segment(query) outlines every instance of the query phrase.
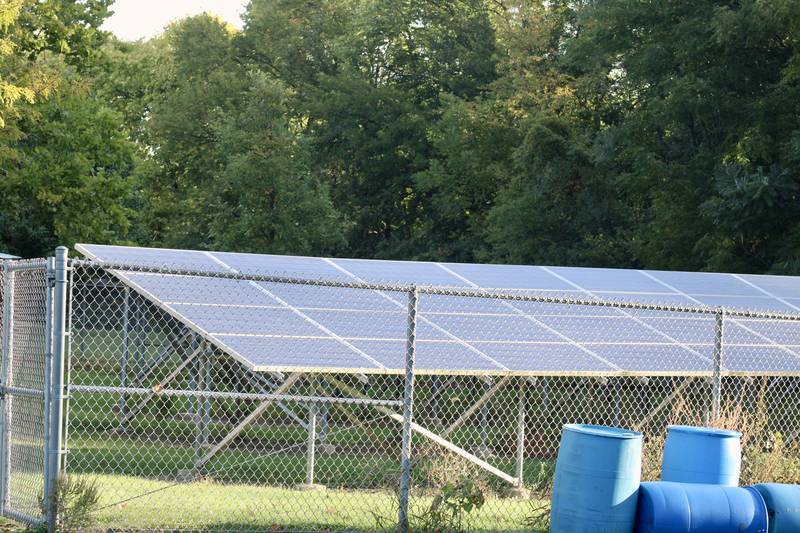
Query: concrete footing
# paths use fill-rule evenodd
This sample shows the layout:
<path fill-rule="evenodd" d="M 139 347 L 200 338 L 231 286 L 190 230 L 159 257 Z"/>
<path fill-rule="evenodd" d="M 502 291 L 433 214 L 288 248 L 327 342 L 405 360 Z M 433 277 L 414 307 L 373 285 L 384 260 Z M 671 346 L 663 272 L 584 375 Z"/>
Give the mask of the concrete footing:
<path fill-rule="evenodd" d="M 301 491 L 308 491 L 321 492 L 326 490 L 326 486 L 324 485 L 314 483 L 310 484 L 302 483 L 294 486 L 295 489 Z"/>

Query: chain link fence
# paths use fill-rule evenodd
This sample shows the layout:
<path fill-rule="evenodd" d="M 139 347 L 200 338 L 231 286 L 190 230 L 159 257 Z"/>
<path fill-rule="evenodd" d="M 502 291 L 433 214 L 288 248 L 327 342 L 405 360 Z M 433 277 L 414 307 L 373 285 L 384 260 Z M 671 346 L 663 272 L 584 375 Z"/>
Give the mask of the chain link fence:
<path fill-rule="evenodd" d="M 64 420 L 65 473 L 91 482 L 100 497 L 88 512 L 96 530 L 331 531 L 547 531 L 548 504 L 562 424 L 578 422 L 628 427 L 644 433 L 643 479 L 658 479 L 667 424 L 692 424 L 734 428 L 743 432 L 743 482 L 800 482 L 800 318 L 790 314 L 596 300 L 580 301 L 560 295 L 541 296 L 524 291 L 489 291 L 259 277 L 252 273 L 195 272 L 180 268 L 151 268 L 72 261 L 68 309 Z M 3 314 L 4 369 L 27 355 L 23 370 L 5 377 L 4 422 L 11 423 L 11 482 L 19 485 L 12 508 L 39 517 L 46 428 L 44 399 L 24 397 L 29 411 L 8 393 L 12 385 L 46 392 L 44 343 L 25 344 L 20 338 L 47 338 L 47 276 L 44 265 L 26 281 L 30 295 L 21 303 L 22 273 L 10 284 L 4 270 L 3 306 L 37 313 L 25 335 L 8 340 L 8 311 Z M 261 317 L 263 302 L 250 286 L 255 280 L 288 299 L 312 321 L 333 314 L 362 318 L 338 321 L 335 330 L 291 340 L 317 359 L 339 356 L 325 351 L 322 337 L 333 336 L 376 358 L 402 357 L 405 372 L 259 371 L 202 332 L 219 332 L 220 309 L 240 326 L 236 355 L 246 353 L 251 334 L 279 352 L 288 341 L 278 333 L 290 318 Z M 135 270 L 163 289 L 158 299 L 123 275 Z M 235 296 L 236 305 L 207 301 L 211 285 Z M 209 312 L 194 315 L 203 327 L 182 318 L 175 310 L 190 305 Z M 507 352 L 505 369 L 492 368 L 484 356 Z M 365 303 L 377 292 L 390 304 L 378 310 Z M 176 276 L 205 283 L 172 283 Z M 605 364 L 619 365 L 621 371 L 598 370 Z"/>
<path fill-rule="evenodd" d="M 3 263 L 0 299 L 3 311 L 1 334 L 3 350 L 2 367 L 2 415 L 0 435 L 0 491 L 3 514 L 28 523 L 41 521 L 45 478 L 44 465 L 46 447 L 45 436 L 47 430 L 46 413 L 46 357 L 50 344 L 50 287 L 46 262 L 42 260 L 29 261 L 8 261 Z"/>

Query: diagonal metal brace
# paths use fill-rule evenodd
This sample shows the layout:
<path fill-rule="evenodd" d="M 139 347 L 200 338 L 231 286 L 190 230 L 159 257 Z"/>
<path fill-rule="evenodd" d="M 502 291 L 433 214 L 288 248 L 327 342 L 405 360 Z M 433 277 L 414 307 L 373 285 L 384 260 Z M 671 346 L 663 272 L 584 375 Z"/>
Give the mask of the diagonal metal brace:
<path fill-rule="evenodd" d="M 488 390 L 469 408 L 454 422 L 442 432 L 441 436 L 446 437 L 461 426 L 485 404 L 502 388 L 510 382 L 512 376 L 504 376 Z"/>
<path fill-rule="evenodd" d="M 211 448 L 204 456 L 197 460 L 194 466 L 195 471 L 199 471 L 219 452 L 229 444 L 243 431 L 261 415 L 275 400 L 271 399 L 267 399 L 262 402 L 244 419 L 220 441 Z M 287 391 L 304 375 L 300 372 L 291 374 L 272 394 L 281 394 Z"/>
<path fill-rule="evenodd" d="M 415 432 L 425 437 L 435 443 L 469 461 L 513 486 L 516 486 L 518 482 L 516 478 L 506 473 L 449 441 L 416 423 L 412 422 L 411 429 Z M 325 379 L 345 393 L 358 398 L 366 399 L 366 396 L 350 386 L 331 376 L 326 375 Z M 386 416 L 402 424 L 403 422 L 403 416 L 383 406 L 375 405 L 374 408 Z"/>
<path fill-rule="evenodd" d="M 139 401 L 123 418 L 120 423 L 120 430 L 124 431 L 124 425 L 144 409 L 149 402 L 169 383 L 179 375 L 181 371 L 185 368 L 201 353 L 205 350 L 205 343 L 201 343 L 197 348 L 162 380 L 151 388 L 151 392 Z"/>

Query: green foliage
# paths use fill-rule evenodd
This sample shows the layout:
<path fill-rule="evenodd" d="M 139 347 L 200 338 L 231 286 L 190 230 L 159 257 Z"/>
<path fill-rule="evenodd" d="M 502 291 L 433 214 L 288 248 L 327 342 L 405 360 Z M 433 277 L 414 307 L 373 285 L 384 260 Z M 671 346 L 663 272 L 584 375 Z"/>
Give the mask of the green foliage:
<path fill-rule="evenodd" d="M 67 475 L 60 475 L 57 480 L 48 498 L 47 506 L 43 504 L 42 514 L 46 514 L 48 506 L 54 506 L 58 517 L 55 530 L 60 532 L 67 533 L 82 531 L 92 526 L 95 521 L 94 512 L 98 509 L 100 501 L 100 490 L 98 484 L 95 480 L 81 476 Z"/>
<path fill-rule="evenodd" d="M 331 253 L 344 244 L 340 220 L 333 208 L 326 185 L 308 170 L 308 142 L 296 133 L 286 117 L 286 99 L 290 95 L 281 83 L 258 72 L 249 73 L 251 86 L 243 96 L 242 109 L 223 116 L 215 130 L 218 146 L 225 154 L 226 162 L 210 188 L 215 199 L 210 202 L 216 215 L 209 225 L 214 246 L 242 251 L 289 253 Z"/>
<path fill-rule="evenodd" d="M 45 253 L 59 244 L 71 244 L 82 241 L 116 242 L 128 232 L 132 211 L 128 204 L 133 184 L 128 178 L 134 164 L 134 147 L 120 127 L 120 118 L 91 97 L 83 87 L 74 83 L 62 87 L 48 100 L 31 106 L 19 123 L 26 136 L 11 145 L 15 156 L 6 162 L 4 175 L 0 183 L 0 194 L 4 199 L 4 207 L 0 214 L 0 244 L 23 255 L 36 255 Z"/>
<path fill-rule="evenodd" d="M 472 511 L 481 508 L 485 502 L 485 496 L 483 490 L 469 477 L 463 476 L 456 481 L 445 484 L 438 488 L 437 494 L 433 498 L 429 507 L 415 519 L 414 529 L 419 531 L 442 532 L 461 532 L 466 530 L 465 520 Z"/>
<path fill-rule="evenodd" d="M 80 240 L 268 252 L 461 261 L 477 261 L 789 273 L 800 273 L 800 4 L 795 0 L 724 2 L 557 1 L 413 0 L 252 0 L 244 13 L 245 28 L 238 32 L 209 14 L 186 18 L 147 42 L 122 43 L 98 30 L 109 9 L 110 0 L 4 1 L 0 14 L 0 132 L 0 190 L 15 200 L 0 221 L 0 245 L 12 251 L 37 255 L 57 242 Z M 98 117 L 97 133 L 78 130 L 75 143 L 55 131 L 92 123 L 88 117 Z M 61 162 L 53 151 L 70 150 Z"/>

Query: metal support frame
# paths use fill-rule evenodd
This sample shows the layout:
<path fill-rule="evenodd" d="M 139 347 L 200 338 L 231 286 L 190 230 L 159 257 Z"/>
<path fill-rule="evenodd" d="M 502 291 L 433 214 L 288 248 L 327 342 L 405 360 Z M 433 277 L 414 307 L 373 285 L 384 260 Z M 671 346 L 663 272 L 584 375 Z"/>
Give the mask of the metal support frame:
<path fill-rule="evenodd" d="M 429 416 L 434 426 L 439 428 L 441 425 L 441 421 L 439 417 L 439 399 L 441 388 L 440 380 L 438 376 L 431 376 L 430 381 L 430 391 L 429 410 L 430 414 Z"/>
<path fill-rule="evenodd" d="M 723 354 L 723 345 L 725 313 L 725 309 L 719 309 L 715 314 L 715 326 L 714 349 L 713 366 L 712 389 L 711 422 L 715 421 L 719 419 L 721 412 L 722 380 Z"/>
<path fill-rule="evenodd" d="M 184 331 L 182 335 L 178 335 L 174 337 L 162 344 L 160 349 L 143 367 L 136 375 L 133 383 L 140 386 L 147 380 L 160 365 L 169 359 L 173 352 L 176 352 L 181 346 L 181 341 L 187 336 L 191 335 Z"/>
<path fill-rule="evenodd" d="M 483 395 L 471 406 L 455 421 L 442 432 L 441 436 L 446 437 L 461 426 L 485 404 L 488 403 L 495 394 L 509 383 L 511 382 L 512 378 L 511 376 L 504 376 L 485 391 Z"/>
<path fill-rule="evenodd" d="M 242 367 L 241 374 L 246 381 L 253 387 L 263 393 L 271 393 L 279 386 L 279 382 L 277 383 L 268 378 L 264 375 L 259 373 L 254 373 Z M 276 406 L 281 410 L 307 432 L 308 427 L 305 421 L 282 401 L 277 401 Z M 324 412 L 327 412 L 327 403 L 323 407 Z M 319 439 L 322 441 L 322 434 Z"/>
<path fill-rule="evenodd" d="M 514 477 L 497 468 L 480 458 L 430 430 L 412 421 L 410 425 L 411 430 L 470 462 L 501 479 L 510 485 L 515 485 L 516 481 Z M 326 375 L 326 379 L 343 392 L 354 398 L 358 398 L 364 400 L 368 399 L 365 395 L 334 377 Z M 381 404 L 375 403 L 371 406 L 384 415 L 402 424 L 404 423 L 404 417 Z"/>
<path fill-rule="evenodd" d="M 3 325 L 2 377 L 3 393 L 0 397 L 2 401 L 2 414 L 0 418 L 0 481 L 0 512 L 8 517 L 10 492 L 10 449 L 11 397 L 5 388 L 11 385 L 12 358 L 13 312 L 14 285 L 13 280 L 14 273 L 9 267 L 8 263 L 5 263 L 3 281 Z"/>
<path fill-rule="evenodd" d="M 614 406 L 613 421 L 612 426 L 619 427 L 621 423 L 622 400 L 621 387 L 621 378 L 612 378 L 613 385 L 614 397 Z"/>
<path fill-rule="evenodd" d="M 518 388 L 518 404 L 517 433 L 516 446 L 517 450 L 516 465 L 516 475 L 517 483 L 516 488 L 520 490 L 524 488 L 524 467 L 525 445 L 526 413 L 526 380 L 520 377 Z"/>
<path fill-rule="evenodd" d="M 268 399 L 263 401 L 246 417 L 232 430 L 222 439 L 216 444 L 202 457 L 195 462 L 194 469 L 196 472 L 203 468 L 212 458 L 235 439 L 238 435 L 258 418 L 275 400 L 273 399 Z M 273 393 L 279 395 L 288 391 L 303 374 L 298 372 L 290 375 L 285 380 Z"/>
<path fill-rule="evenodd" d="M 134 317 L 134 328 L 133 367 L 134 375 L 139 375 L 145 367 L 146 347 L 147 338 L 146 329 L 146 321 L 145 317 L 146 309 L 145 302 L 139 299 L 135 300 Z"/>
<path fill-rule="evenodd" d="M 319 421 L 319 430 L 317 439 L 322 446 L 326 446 L 329 429 L 329 404 L 325 403 L 319 406 L 319 413 L 318 417 Z M 321 380 L 317 379 L 318 384 L 320 388 L 325 389 L 327 384 Z M 317 389 L 316 383 L 313 389 Z"/>
<path fill-rule="evenodd" d="M 491 456 L 491 451 L 488 444 L 489 436 L 489 399 L 482 404 L 480 411 L 480 443 L 478 451 L 481 456 L 485 458 Z M 485 395 L 492 390 L 493 380 L 490 379 L 483 382 L 484 394 Z"/>
<path fill-rule="evenodd" d="M 122 325 L 122 343 L 120 357 L 120 367 L 119 374 L 120 384 L 123 388 L 128 386 L 128 371 L 129 349 L 130 344 L 129 339 L 129 331 L 130 325 L 129 321 L 130 309 L 130 288 L 126 286 L 124 289 Z M 118 401 L 118 407 L 120 422 L 120 431 L 124 431 L 124 426 L 128 419 L 127 412 L 127 394 L 121 394 Z"/>
<path fill-rule="evenodd" d="M 545 376 L 541 381 L 541 398 L 542 408 L 545 410 L 549 409 L 549 378 Z"/>
<path fill-rule="evenodd" d="M 207 395 L 197 401 L 198 410 L 197 415 L 198 429 L 196 443 L 197 455 L 198 459 L 204 449 L 208 448 L 210 434 L 211 414 L 211 397 Z M 202 352 L 200 357 L 195 362 L 199 371 L 198 382 L 200 390 L 207 392 L 211 391 L 213 386 L 212 381 L 213 356 L 210 348 L 206 347 Z"/>
<path fill-rule="evenodd" d="M 163 379 L 159 383 L 152 386 L 148 395 L 143 398 L 133 407 L 128 411 L 125 417 L 121 422 L 121 428 L 134 417 L 143 410 L 150 401 L 169 383 L 178 376 L 183 369 L 197 358 L 205 347 L 201 342 L 187 358 L 186 358 L 171 372 Z"/>
<path fill-rule="evenodd" d="M 647 425 L 652 421 L 655 416 L 671 404 L 678 396 L 684 392 L 693 381 L 692 377 L 686 377 L 682 383 L 676 387 L 673 387 L 672 392 L 668 395 L 642 419 L 634 428 L 636 431 L 643 431 Z"/>
<path fill-rule="evenodd" d="M 319 412 L 319 405 L 315 402 L 311 402 L 308 406 L 309 417 L 308 418 L 307 456 L 306 481 L 306 485 L 310 487 L 314 486 L 315 480 L 315 457 L 317 434 L 316 435 L 317 419 Z"/>
<path fill-rule="evenodd" d="M 62 415 L 65 397 L 64 390 L 64 367 L 66 340 L 67 286 L 68 254 L 67 248 L 62 246 L 57 248 L 55 252 L 55 281 L 53 302 L 52 335 L 53 354 L 50 405 L 49 440 L 46 472 L 49 477 L 49 483 L 51 494 L 57 482 L 62 466 L 63 458 L 62 425 L 63 419 Z M 57 505 L 55 498 L 47 497 L 47 524 L 49 532 L 55 532 L 58 524 Z"/>
<path fill-rule="evenodd" d="M 403 403 L 401 453 L 401 475 L 399 489 L 399 501 L 398 524 L 400 533 L 407 533 L 409 529 L 409 499 L 411 483 L 411 461 L 412 427 L 414 392 L 414 375 L 416 352 L 416 327 L 419 295 L 415 286 L 408 294 L 408 305 L 405 371 Z"/>

